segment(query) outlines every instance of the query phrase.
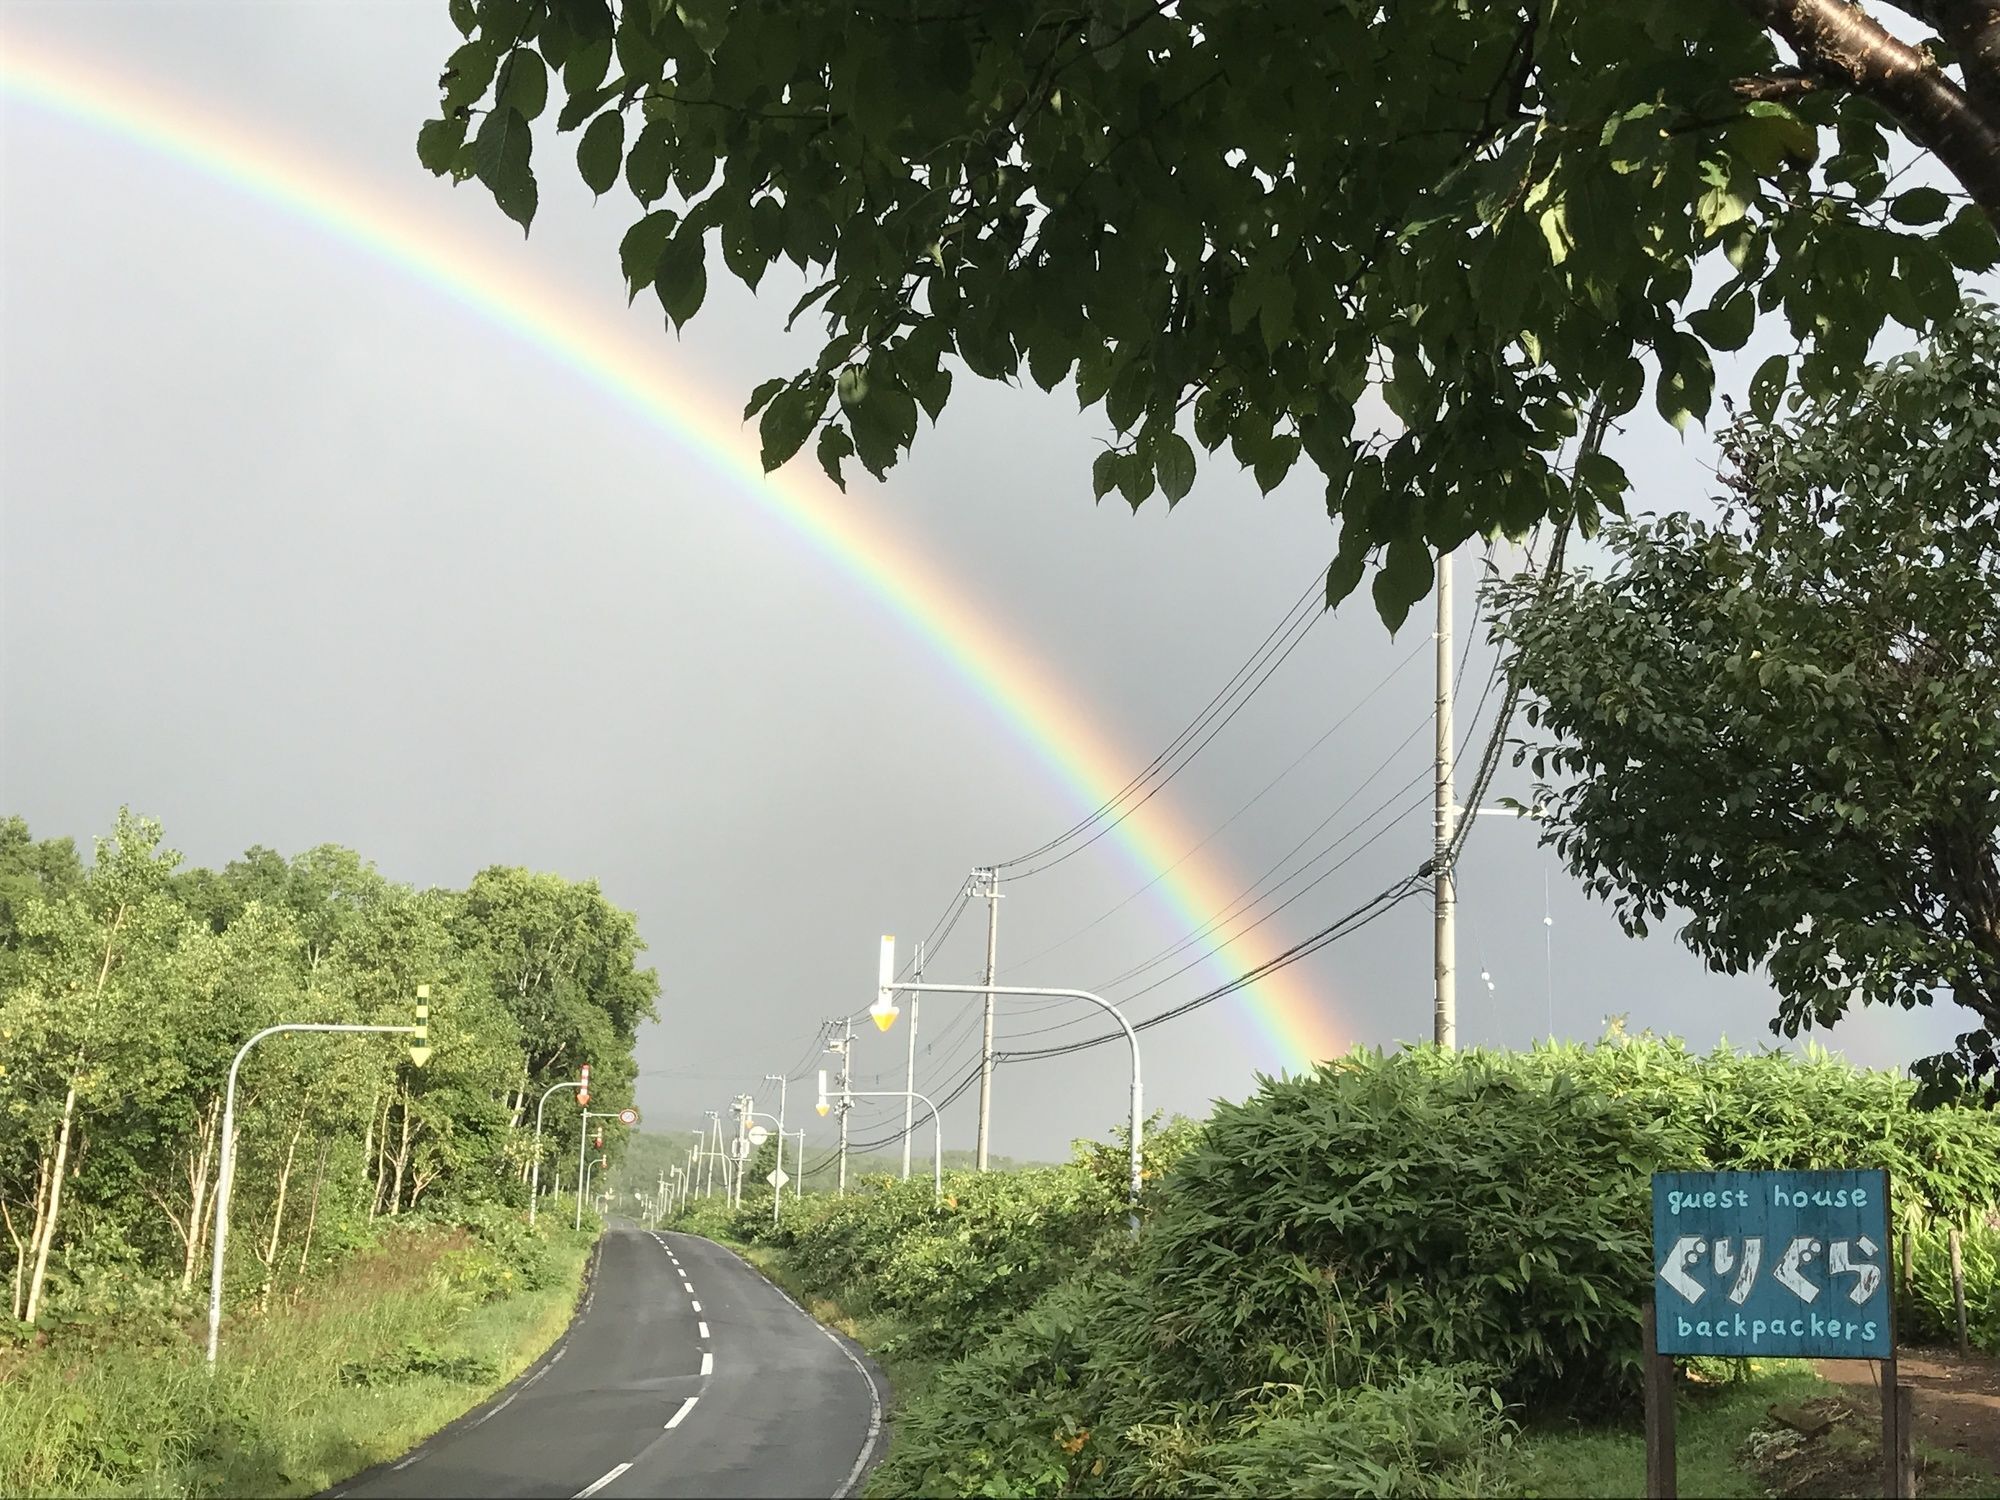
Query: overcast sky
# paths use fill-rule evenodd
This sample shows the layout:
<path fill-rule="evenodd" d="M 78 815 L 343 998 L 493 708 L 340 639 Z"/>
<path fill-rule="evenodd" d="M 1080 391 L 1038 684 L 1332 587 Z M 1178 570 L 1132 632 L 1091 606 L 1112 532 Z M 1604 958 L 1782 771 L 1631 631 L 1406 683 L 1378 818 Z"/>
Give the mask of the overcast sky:
<path fill-rule="evenodd" d="M 809 1059 L 818 1022 L 868 1003 L 877 933 L 922 934 L 974 866 L 1033 848 L 1089 810 L 1074 788 L 922 638 L 753 503 L 743 486 L 510 333 L 396 269 L 168 157 L 0 94 L 0 803 L 43 835 L 103 833 L 122 802 L 158 818 L 191 861 L 219 865 L 249 845 L 349 844 L 397 880 L 462 885 L 483 865 L 513 862 L 595 879 L 637 916 L 664 984 L 660 1023 L 641 1035 L 641 1103 L 659 1120 L 690 1117 Z M 1265 498 L 1222 457 L 1176 510 L 1091 504 L 1088 465 L 1106 431 L 1070 394 L 983 386 L 961 371 L 951 409 L 884 486 L 860 476 L 844 505 L 887 523 L 957 595 L 1044 665 L 1135 772 L 1176 734 L 1264 638 L 1330 555 L 1335 539 L 1309 472 Z M 330 168 L 397 202 L 403 222 L 560 289 L 600 326 L 734 410 L 757 380 L 809 358 L 780 328 L 795 284 L 774 272 L 758 300 L 719 276 L 684 338 L 664 334 L 650 296 L 625 309 L 615 249 L 632 211 L 622 187 L 594 207 L 569 166 L 570 140 L 540 142 L 542 210 L 526 242 L 476 185 L 455 189 L 419 169 L 412 145 L 455 37 L 440 0 L 270 4 L 5 0 L 0 38 L 198 105 L 313 176 Z M 1428 851 L 1429 606 L 1392 640 L 1361 599 L 1319 624 L 1258 696 L 1148 808 L 1210 843 L 1195 857 L 1219 889 L 1247 889 L 1372 773 L 1370 786 L 1305 849 L 1388 833 L 1245 940 L 1254 958 L 1285 948 L 1415 866 Z M 1516 823 L 1485 819 L 1460 866 L 1461 1041 L 1502 1046 L 1597 1034 L 1610 1013 L 1697 1041 L 1761 1041 L 1773 1001 L 1760 980 L 1710 975 L 1668 936 L 1628 941 Z M 1152 874 L 1113 838 L 1007 891 L 998 942 L 1005 981 L 1092 987 L 1154 956 L 1188 931 L 1158 888 L 1120 906 Z M 1430 1032 L 1430 912 L 1414 901 L 1297 969 L 1347 1037 L 1383 1046 Z M 998 1074 L 993 1149 L 1045 1157 L 1123 1117 L 1124 1058 L 1111 1049 Z M 1235 998 L 1146 1034 L 1148 1103 L 1196 1114 L 1284 1062 Z M 1614 441 L 1652 508 L 1701 503 L 1708 449 L 1646 419 Z M 1956 1028 L 1947 1014 L 1849 1021 L 1831 1038 L 1861 1060 L 1894 1063 L 1945 1044 Z M 926 1008 L 918 1086 L 950 1087 L 977 1057 L 973 1006 L 939 998 Z M 930 968 L 935 979 L 977 979 L 985 932 L 970 912 Z M 1202 965 L 1133 1000 L 1135 1019 L 1210 988 L 1225 971 Z M 857 1043 L 857 1074 L 900 1085 L 902 1032 Z M 1025 1009 L 1002 1016 L 1002 1046 L 1068 1014 Z M 972 1095 L 948 1112 L 948 1145 L 972 1143 Z M 1491 661 L 1481 642 L 1469 658 L 1463 727 Z M 856 1106 L 856 1139 L 868 1138 L 896 1108 Z M 1180 967 L 1192 952 L 1114 990 L 1121 996 Z M 1368 704 L 1301 761 L 1301 754 L 1378 685 Z M 1739 392 L 1760 348 L 1723 373 Z M 1415 778 L 1375 823 L 1356 818 Z"/>

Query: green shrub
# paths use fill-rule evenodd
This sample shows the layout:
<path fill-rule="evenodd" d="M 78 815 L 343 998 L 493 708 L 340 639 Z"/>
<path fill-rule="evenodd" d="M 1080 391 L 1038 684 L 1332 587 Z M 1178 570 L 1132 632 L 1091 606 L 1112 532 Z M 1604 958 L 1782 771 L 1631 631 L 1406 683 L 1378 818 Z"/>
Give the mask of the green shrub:
<path fill-rule="evenodd" d="M 1637 1371 L 1639 1305 L 1651 1283 L 1650 1174 L 1656 1168 L 1888 1167 L 1896 1201 L 1926 1208 L 1991 1203 L 2000 1192 L 2000 1119 L 1965 1109 L 1913 1112 L 1906 1079 L 1854 1070 L 1823 1055 L 1689 1053 L 1682 1045 L 1643 1039 L 1592 1048 L 1544 1047 L 1527 1054 L 1354 1053 L 1301 1078 L 1266 1083 L 1248 1103 L 1220 1105 L 1200 1146 L 1181 1162 L 1154 1206 L 1145 1267 L 1162 1386 L 1203 1401 L 1273 1382 L 1339 1387 L 1368 1381 L 1381 1362 L 1490 1365 L 1509 1400 L 1580 1409 L 1628 1394 Z"/>
<path fill-rule="evenodd" d="M 1938 1219 L 1913 1230 L 1913 1254 L 1911 1280 L 1899 1301 L 1899 1336 L 1907 1342 L 1944 1344 L 1956 1342 L 1957 1326 L 1949 1258 L 1947 1223 Z M 1964 1278 L 1968 1336 L 1973 1348 L 2000 1355 L 2000 1223 L 1990 1218 L 1975 1218 L 1968 1228 L 1962 1223 L 1961 1261 Z"/>

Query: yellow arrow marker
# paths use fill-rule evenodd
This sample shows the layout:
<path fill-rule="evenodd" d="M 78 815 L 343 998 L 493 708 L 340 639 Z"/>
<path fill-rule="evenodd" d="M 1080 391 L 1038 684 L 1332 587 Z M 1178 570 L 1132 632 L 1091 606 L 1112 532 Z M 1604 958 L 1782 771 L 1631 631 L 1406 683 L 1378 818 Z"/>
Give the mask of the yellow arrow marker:
<path fill-rule="evenodd" d="M 433 1050 L 429 1045 L 419 1046 L 413 1046 L 409 1048 L 410 1060 L 414 1066 L 421 1068 L 425 1066 Z"/>

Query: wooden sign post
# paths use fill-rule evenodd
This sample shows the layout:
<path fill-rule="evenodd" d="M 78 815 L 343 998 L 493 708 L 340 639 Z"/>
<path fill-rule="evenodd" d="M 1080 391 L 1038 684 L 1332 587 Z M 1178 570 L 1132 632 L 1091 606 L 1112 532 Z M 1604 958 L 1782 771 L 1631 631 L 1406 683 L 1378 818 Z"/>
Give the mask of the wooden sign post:
<path fill-rule="evenodd" d="M 1884 1493 L 1893 1500 L 1908 1500 L 1914 1492 L 1909 1392 L 1898 1387 L 1888 1181 L 1885 1171 L 1659 1172 L 1653 1178 L 1655 1284 L 1644 1314 L 1647 1472 L 1648 1497 L 1675 1497 L 1674 1356 L 1863 1359 L 1878 1361 L 1882 1373 Z"/>

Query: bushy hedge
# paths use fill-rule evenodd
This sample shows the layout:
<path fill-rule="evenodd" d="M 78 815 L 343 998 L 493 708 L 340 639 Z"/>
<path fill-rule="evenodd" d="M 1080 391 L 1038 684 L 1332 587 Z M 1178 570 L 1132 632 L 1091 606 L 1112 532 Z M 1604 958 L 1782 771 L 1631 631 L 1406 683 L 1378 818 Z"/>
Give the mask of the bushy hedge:
<path fill-rule="evenodd" d="M 1650 1175 L 1655 1169 L 1887 1167 L 1894 1201 L 1919 1217 L 2000 1200 L 2000 1117 L 1968 1109 L 1912 1110 L 1912 1084 L 1891 1074 L 1863 1072 L 1823 1055 L 1692 1053 L 1678 1043 L 1639 1039 L 1593 1047 L 1543 1047 L 1528 1053 L 1354 1053 L 1301 1078 L 1266 1083 L 1249 1102 L 1219 1106 L 1198 1149 L 1182 1162 L 1155 1204 L 1144 1265 L 1162 1386 L 1209 1400 L 1269 1381 L 1314 1379 L 1335 1387 L 1367 1380 L 1382 1361 L 1488 1365 L 1508 1400 L 1576 1409 L 1628 1393 L 1637 1371 L 1639 1307 L 1652 1281 Z"/>
<path fill-rule="evenodd" d="M 844 1200 L 809 1200 L 773 1237 L 765 1210 L 716 1226 L 736 1239 L 775 1239 L 806 1286 L 854 1311 L 887 1314 L 909 1330 L 903 1349 L 952 1360 L 898 1400 L 894 1449 L 872 1484 L 875 1494 L 1448 1495 L 1494 1491 L 1513 1408 L 1543 1417 L 1632 1399 L 1640 1305 L 1652 1282 L 1650 1176 L 1655 1169 L 1887 1167 L 1898 1216 L 1919 1234 L 1916 1273 L 1904 1295 L 1905 1332 L 1936 1336 L 1951 1318 L 1938 1224 L 1984 1225 L 2000 1198 L 2000 1117 L 1967 1109 L 1912 1110 L 1910 1082 L 1817 1055 L 1693 1053 L 1677 1042 L 1620 1038 L 1595 1047 L 1545 1047 L 1526 1054 L 1352 1053 L 1300 1078 L 1263 1082 L 1255 1096 L 1170 1139 L 1175 1165 L 1152 1179 L 1141 1237 L 1125 1232 L 1118 1149 L 1084 1146 L 1072 1167 L 1005 1175 L 954 1175 L 945 1207 L 932 1208 L 928 1183 L 873 1183 Z M 1992 1230 L 1966 1240 L 1974 1330 L 2000 1337 Z"/>

